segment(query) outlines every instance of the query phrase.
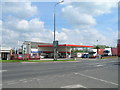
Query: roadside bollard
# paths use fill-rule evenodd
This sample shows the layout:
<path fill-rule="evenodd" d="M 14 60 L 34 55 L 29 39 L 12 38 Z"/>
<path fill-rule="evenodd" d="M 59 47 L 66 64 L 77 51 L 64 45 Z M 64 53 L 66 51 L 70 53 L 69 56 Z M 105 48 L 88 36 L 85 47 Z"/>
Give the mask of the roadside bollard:
<path fill-rule="evenodd" d="M 75 56 L 73 59 L 76 60 Z"/>

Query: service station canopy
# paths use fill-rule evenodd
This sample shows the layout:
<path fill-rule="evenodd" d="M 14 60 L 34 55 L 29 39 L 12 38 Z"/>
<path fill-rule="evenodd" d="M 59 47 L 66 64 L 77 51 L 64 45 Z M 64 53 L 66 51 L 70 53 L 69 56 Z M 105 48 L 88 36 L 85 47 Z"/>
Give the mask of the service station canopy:
<path fill-rule="evenodd" d="M 63 46 L 73 48 L 78 48 L 82 47 L 85 48 L 83 47 L 88 48 L 92 48 L 93 46 L 80 45 L 76 45 L 68 44 L 61 44 L 63 45 L 58 45 L 58 47 L 65 47 Z M 53 47 L 53 45 L 38 45 L 38 47 Z"/>

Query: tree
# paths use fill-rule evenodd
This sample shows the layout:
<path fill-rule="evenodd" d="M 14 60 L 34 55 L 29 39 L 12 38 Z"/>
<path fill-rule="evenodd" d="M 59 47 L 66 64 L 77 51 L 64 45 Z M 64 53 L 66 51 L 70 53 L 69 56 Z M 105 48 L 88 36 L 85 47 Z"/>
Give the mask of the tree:
<path fill-rule="evenodd" d="M 104 45 L 94 45 L 93 49 L 100 49 L 111 48 L 110 46 Z"/>

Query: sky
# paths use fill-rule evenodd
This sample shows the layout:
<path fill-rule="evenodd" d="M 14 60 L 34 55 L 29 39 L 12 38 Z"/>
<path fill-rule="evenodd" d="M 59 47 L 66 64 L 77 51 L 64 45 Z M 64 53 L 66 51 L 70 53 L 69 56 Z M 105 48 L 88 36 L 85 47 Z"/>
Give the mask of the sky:
<path fill-rule="evenodd" d="M 60 45 L 61 44 L 68 44 L 87 45 L 95 45 L 99 44 L 102 45 L 106 45 L 115 47 L 117 43 L 118 35 L 118 3 L 116 2 L 74 2 L 71 0 L 71 2 L 65 2 L 61 4 L 57 5 L 55 13 L 56 13 L 56 40 L 58 40 Z M 46 42 L 51 43 L 53 42 L 54 28 L 53 24 L 54 25 L 53 21 L 54 21 L 53 17 L 54 9 L 54 5 L 58 2 L 31 2 L 26 0 L 26 2 L 18 2 L 20 1 L 12 2 L 2 2 L 0 6 L 2 9 L 2 15 L 0 19 L 0 26 L 2 27 L 0 30 L 1 34 L 0 34 L 2 38 L 0 40 L 2 46 L 9 47 L 13 48 L 18 47 L 25 41 L 42 42 Z"/>

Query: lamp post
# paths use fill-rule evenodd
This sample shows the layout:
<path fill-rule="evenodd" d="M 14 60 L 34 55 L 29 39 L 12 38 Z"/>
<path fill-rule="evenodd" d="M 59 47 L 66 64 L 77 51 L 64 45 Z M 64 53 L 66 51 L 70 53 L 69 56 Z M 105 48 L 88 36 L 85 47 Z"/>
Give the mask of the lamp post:
<path fill-rule="evenodd" d="M 99 53 L 99 49 L 100 49 L 98 45 L 98 39 L 97 42 L 97 56 L 98 60 L 100 57 Z"/>
<path fill-rule="evenodd" d="M 58 50 L 57 51 L 58 45 L 58 40 L 57 42 L 55 37 L 57 36 L 55 35 L 56 29 L 56 12 L 55 14 L 56 10 L 55 11 L 56 7 L 56 6 L 65 1 L 63 1 L 63 0 L 59 2 L 54 5 L 54 39 L 53 43 L 54 51 L 54 60 L 57 60 L 57 56 Z"/>
<path fill-rule="evenodd" d="M 23 43 L 22 47 L 22 51 L 23 61 L 25 58 L 25 49 L 27 49 L 23 46 L 25 46 L 25 43 Z"/>
<path fill-rule="evenodd" d="M 98 43 L 98 39 L 97 42 L 97 56 L 98 54 L 98 48 L 99 50 Z"/>

